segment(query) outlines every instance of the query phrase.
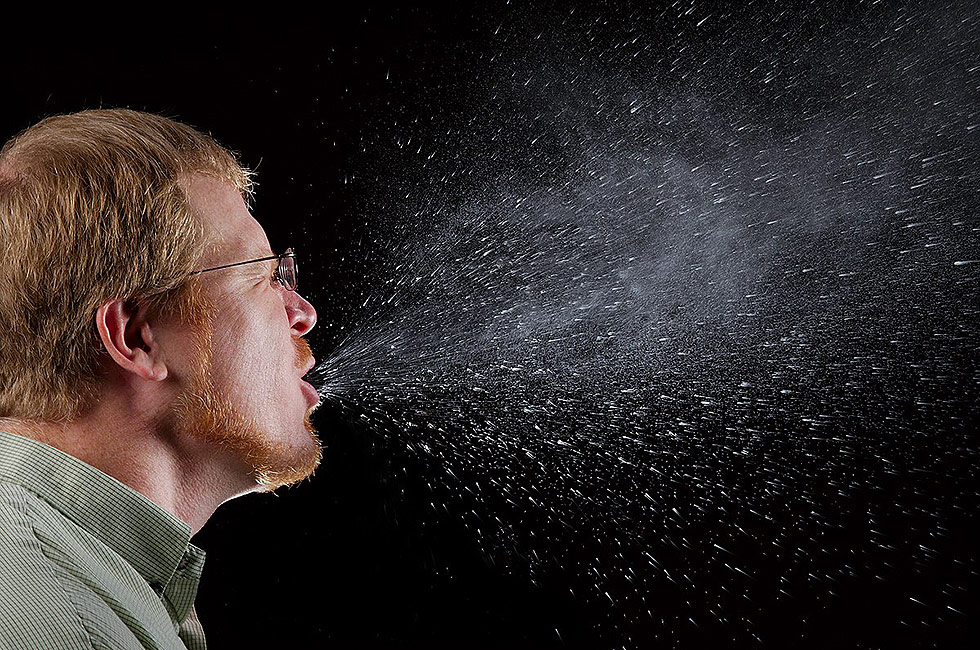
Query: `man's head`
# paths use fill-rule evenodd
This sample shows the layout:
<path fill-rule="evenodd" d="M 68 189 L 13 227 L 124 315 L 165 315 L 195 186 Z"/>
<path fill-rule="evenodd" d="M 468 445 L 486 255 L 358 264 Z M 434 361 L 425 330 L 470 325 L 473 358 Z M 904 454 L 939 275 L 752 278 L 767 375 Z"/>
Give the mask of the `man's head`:
<path fill-rule="evenodd" d="M 272 280 L 274 264 L 263 262 L 195 275 L 193 271 L 271 254 L 265 234 L 248 212 L 245 201 L 251 190 L 249 172 L 211 138 L 170 119 L 129 110 L 101 110 L 48 118 L 9 141 L 0 154 L 0 290 L 0 417 L 27 422 L 71 422 L 104 399 L 108 391 L 166 387 L 176 398 L 157 417 L 177 435 L 190 433 L 238 454 L 262 485 L 271 487 L 309 475 L 319 458 L 319 447 L 309 425 L 310 399 L 299 381 L 310 355 L 302 336 L 315 324 L 315 313 L 307 301 Z"/>

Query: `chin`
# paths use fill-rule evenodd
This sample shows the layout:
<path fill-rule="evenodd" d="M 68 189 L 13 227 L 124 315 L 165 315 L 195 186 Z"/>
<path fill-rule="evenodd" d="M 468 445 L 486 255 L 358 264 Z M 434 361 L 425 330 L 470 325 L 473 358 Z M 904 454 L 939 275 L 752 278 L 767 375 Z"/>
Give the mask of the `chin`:
<path fill-rule="evenodd" d="M 311 476 L 322 458 L 322 448 L 310 419 L 313 408 L 308 409 L 302 421 L 286 424 L 282 422 L 261 422 L 246 416 L 208 382 L 178 399 L 175 410 L 180 429 L 185 434 L 215 446 L 236 457 L 250 469 L 259 490 L 266 492 L 298 483 Z"/>
<path fill-rule="evenodd" d="M 307 412 L 301 425 L 290 429 L 296 432 L 289 442 L 275 442 L 266 437 L 267 443 L 258 445 L 251 450 L 255 475 L 260 491 L 268 492 L 283 487 L 296 484 L 312 476 L 322 459 L 322 446 L 310 419 L 313 408 Z"/>

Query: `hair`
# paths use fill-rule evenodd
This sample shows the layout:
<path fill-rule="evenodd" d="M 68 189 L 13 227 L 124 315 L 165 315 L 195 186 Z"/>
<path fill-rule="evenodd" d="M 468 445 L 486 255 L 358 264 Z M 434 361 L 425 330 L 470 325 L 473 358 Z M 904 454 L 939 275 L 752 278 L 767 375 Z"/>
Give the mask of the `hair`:
<path fill-rule="evenodd" d="M 70 421 L 97 401 L 102 377 L 100 355 L 106 354 L 96 331 L 94 313 L 107 300 L 126 299 L 145 305 L 152 313 L 190 321 L 198 301 L 196 276 L 191 276 L 211 245 L 203 225 L 191 216 L 180 180 L 187 174 L 202 174 L 230 182 L 248 201 L 252 191 L 251 173 L 232 154 L 207 135 L 166 117 L 114 108 L 49 117 L 9 140 L 0 153 L 0 418 L 39 421 Z"/>

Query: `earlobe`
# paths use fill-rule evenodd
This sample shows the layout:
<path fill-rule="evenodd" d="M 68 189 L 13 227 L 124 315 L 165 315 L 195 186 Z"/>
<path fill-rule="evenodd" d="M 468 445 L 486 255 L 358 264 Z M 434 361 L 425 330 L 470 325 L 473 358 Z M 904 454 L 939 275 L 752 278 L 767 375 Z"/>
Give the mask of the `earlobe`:
<path fill-rule="evenodd" d="M 146 319 L 145 311 L 132 301 L 118 299 L 108 301 L 99 307 L 96 313 L 96 326 L 102 345 L 119 368 L 149 381 L 161 381 L 168 376 L 167 366 L 162 360 L 160 347 L 151 325 Z"/>

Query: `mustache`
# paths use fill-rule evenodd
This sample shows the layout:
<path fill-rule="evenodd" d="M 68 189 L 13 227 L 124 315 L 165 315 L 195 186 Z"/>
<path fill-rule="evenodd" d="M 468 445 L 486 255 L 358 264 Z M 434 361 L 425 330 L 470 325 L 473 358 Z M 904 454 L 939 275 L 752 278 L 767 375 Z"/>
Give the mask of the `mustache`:
<path fill-rule="evenodd" d="M 297 368 L 302 370 L 313 356 L 312 351 L 307 341 L 303 338 L 299 337 L 295 337 L 294 342 L 297 358 L 295 364 Z"/>

